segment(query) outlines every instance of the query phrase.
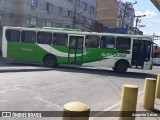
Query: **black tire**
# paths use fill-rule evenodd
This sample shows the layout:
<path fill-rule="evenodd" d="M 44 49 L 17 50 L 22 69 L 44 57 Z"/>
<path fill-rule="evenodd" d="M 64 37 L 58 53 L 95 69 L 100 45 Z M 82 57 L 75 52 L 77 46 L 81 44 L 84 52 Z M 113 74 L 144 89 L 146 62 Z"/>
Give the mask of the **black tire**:
<path fill-rule="evenodd" d="M 43 61 L 45 65 L 45 66 L 50 67 L 56 67 L 57 65 L 57 59 L 52 55 L 48 55 L 44 57 Z"/>
<path fill-rule="evenodd" d="M 125 73 L 126 72 L 128 68 L 128 64 L 127 63 L 123 61 L 120 61 L 116 63 L 115 68 L 113 68 L 113 70 L 119 73 Z"/>

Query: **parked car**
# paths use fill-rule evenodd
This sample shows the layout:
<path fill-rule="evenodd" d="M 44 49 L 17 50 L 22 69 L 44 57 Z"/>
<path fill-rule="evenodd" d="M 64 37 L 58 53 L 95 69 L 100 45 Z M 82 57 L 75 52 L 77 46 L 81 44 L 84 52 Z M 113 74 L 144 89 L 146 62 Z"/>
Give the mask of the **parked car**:
<path fill-rule="evenodd" d="M 153 65 L 160 65 L 160 58 L 153 58 Z"/>

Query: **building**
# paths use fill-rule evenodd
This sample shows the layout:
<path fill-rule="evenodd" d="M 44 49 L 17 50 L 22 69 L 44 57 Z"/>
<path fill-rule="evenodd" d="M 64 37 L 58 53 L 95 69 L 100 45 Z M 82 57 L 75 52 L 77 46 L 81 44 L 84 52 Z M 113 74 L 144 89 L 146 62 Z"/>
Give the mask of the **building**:
<path fill-rule="evenodd" d="M 126 3 L 124 3 L 120 0 L 97 0 L 98 4 L 97 2 L 97 11 L 96 20 L 104 25 L 104 27 L 113 28 L 121 28 L 123 25 L 123 28 L 133 27 L 134 23 L 134 18 L 135 12 L 132 4 L 128 2 Z"/>
<path fill-rule="evenodd" d="M 45 27 L 52 27 L 75 28 L 79 28 L 85 31 L 92 31 L 94 28 L 94 24 L 96 12 L 96 2 L 92 0 L 0 0 L 0 39 L 2 35 L 2 27 L 5 26 L 11 26 L 32 27 L 36 27 L 40 28 Z"/>
<path fill-rule="evenodd" d="M 118 28 L 105 28 L 101 29 L 100 33 L 101 32 L 112 33 L 118 34 L 116 33 L 120 33 L 121 32 L 119 31 L 123 31 L 121 33 L 123 34 L 132 34 L 133 35 L 134 34 L 139 35 L 143 35 L 143 32 L 138 29 L 139 28 L 136 29 L 132 27 L 127 27 L 129 28 L 122 28 L 124 29 Z"/>

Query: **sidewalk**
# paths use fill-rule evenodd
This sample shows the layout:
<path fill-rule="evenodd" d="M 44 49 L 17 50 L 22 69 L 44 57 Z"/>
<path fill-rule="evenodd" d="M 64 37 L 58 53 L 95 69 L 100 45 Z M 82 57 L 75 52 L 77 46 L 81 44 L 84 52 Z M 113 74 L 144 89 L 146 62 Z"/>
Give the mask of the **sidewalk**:
<path fill-rule="evenodd" d="M 46 67 L 43 65 L 35 63 L 29 62 L 24 62 L 11 60 L 5 59 L 0 57 L 0 73 L 7 72 L 25 72 L 29 71 L 27 72 L 32 71 L 42 71 L 53 70 L 53 68 Z"/>
<path fill-rule="evenodd" d="M 24 72 L 37 71 L 43 71 L 54 70 L 51 68 L 43 67 L 39 67 L 25 66 L 2 66 L 4 67 L 0 67 L 0 73 L 9 72 Z"/>
<path fill-rule="evenodd" d="M 143 108 L 143 99 L 144 93 L 143 92 L 138 95 L 137 107 L 137 111 L 148 111 L 144 109 Z M 93 117 L 88 120 L 119 120 L 119 117 Z M 134 120 L 160 120 L 160 117 L 136 117 L 136 119 Z M 120 102 L 116 104 L 114 104 L 116 105 L 108 109 L 107 109 L 103 111 L 108 111 L 106 110 L 111 111 L 119 111 L 120 109 Z M 160 112 L 160 99 L 157 99 L 156 97 L 155 102 L 155 106 L 154 107 L 156 111 L 158 111 L 159 114 Z M 157 113 L 155 112 L 154 112 L 152 113 Z"/>

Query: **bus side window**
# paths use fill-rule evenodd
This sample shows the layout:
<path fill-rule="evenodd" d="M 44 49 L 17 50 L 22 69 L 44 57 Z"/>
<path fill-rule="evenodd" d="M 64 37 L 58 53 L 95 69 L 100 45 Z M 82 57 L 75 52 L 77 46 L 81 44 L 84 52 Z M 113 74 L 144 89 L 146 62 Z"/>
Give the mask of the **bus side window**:
<path fill-rule="evenodd" d="M 42 44 L 51 44 L 52 42 L 52 33 L 44 32 L 38 32 L 37 35 L 37 43 Z"/>
<path fill-rule="evenodd" d="M 22 31 L 21 40 L 22 42 L 27 43 L 35 43 L 36 41 L 36 32 L 30 31 Z"/>
<path fill-rule="evenodd" d="M 58 45 L 67 45 L 68 43 L 68 35 L 67 34 L 55 33 L 53 35 L 53 44 Z"/>
<path fill-rule="evenodd" d="M 109 36 L 102 36 L 101 39 L 101 48 L 115 48 L 115 37 Z"/>
<path fill-rule="evenodd" d="M 87 38 L 86 39 L 85 46 L 89 48 L 98 48 L 99 47 L 99 43 L 100 37 L 98 36 L 93 36 L 89 35 L 85 37 Z"/>
<path fill-rule="evenodd" d="M 6 30 L 6 37 L 7 41 L 15 42 L 19 42 L 20 40 L 20 31 L 18 30 L 13 30 L 10 29 Z"/>
<path fill-rule="evenodd" d="M 117 37 L 116 40 L 116 47 L 117 49 L 130 50 L 131 46 L 131 38 L 123 37 Z"/>

